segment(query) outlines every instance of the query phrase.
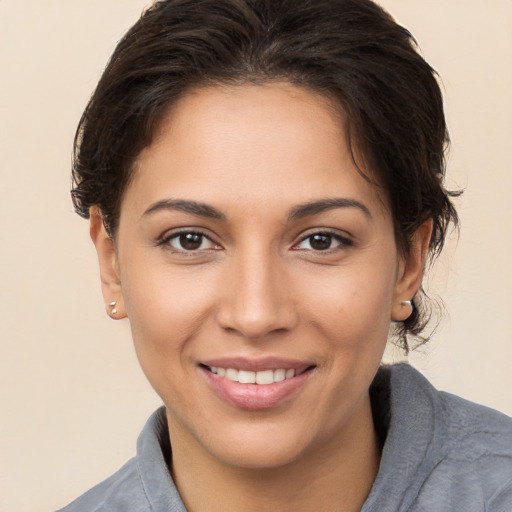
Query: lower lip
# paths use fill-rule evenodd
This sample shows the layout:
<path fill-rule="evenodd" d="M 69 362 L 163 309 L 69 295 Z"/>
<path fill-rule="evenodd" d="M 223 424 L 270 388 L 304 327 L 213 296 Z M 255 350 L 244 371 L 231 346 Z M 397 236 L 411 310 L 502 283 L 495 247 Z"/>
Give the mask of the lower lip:
<path fill-rule="evenodd" d="M 296 376 L 276 383 L 264 385 L 252 384 L 243 384 L 226 379 L 215 374 L 204 368 L 201 368 L 214 392 L 223 400 L 233 406 L 238 408 L 252 410 L 260 410 L 273 408 L 283 403 L 295 394 L 306 382 L 309 378 L 311 373 L 311 368 Z"/>

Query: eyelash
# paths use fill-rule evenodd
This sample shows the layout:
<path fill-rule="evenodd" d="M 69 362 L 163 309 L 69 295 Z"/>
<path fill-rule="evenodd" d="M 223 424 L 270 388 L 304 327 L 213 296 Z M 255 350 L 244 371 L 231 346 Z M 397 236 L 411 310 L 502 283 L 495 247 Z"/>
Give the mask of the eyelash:
<path fill-rule="evenodd" d="M 306 240 L 311 239 L 316 236 L 323 236 L 331 238 L 331 240 L 334 240 L 340 244 L 335 247 L 330 247 L 326 249 L 320 250 L 322 249 L 299 249 L 301 248 L 293 249 L 298 251 L 303 250 L 310 250 L 316 253 L 329 253 L 337 250 L 341 247 L 350 247 L 354 245 L 353 241 L 349 238 L 338 233 L 328 230 L 320 230 L 308 234 L 302 237 L 299 243 L 294 246 L 294 248 L 306 241 Z"/>
<path fill-rule="evenodd" d="M 206 234 L 200 230 L 196 229 L 185 229 L 163 236 L 157 243 L 158 246 L 164 246 L 176 252 L 192 254 L 202 251 L 218 250 L 218 245 Z M 300 241 L 294 245 L 293 250 L 300 251 L 311 251 L 317 253 L 329 253 L 337 250 L 340 246 L 347 247 L 353 246 L 353 241 L 349 238 L 329 230 L 320 230 L 308 234 L 302 237 Z M 194 249 L 177 248 L 172 246 L 170 242 L 173 240 L 179 240 L 179 238 L 186 235 L 195 235 L 201 237 L 201 245 L 207 240 L 216 247 L 205 249 L 198 248 Z M 297 247 L 309 239 L 311 239 L 316 236 L 322 236 L 327 237 L 339 243 L 336 247 L 329 247 L 325 249 L 306 249 Z"/>
<path fill-rule="evenodd" d="M 169 249 L 179 253 L 192 254 L 200 252 L 200 249 L 190 250 L 184 249 L 186 248 L 181 249 L 173 247 L 170 242 L 173 240 L 179 240 L 180 237 L 187 235 L 196 235 L 201 237 L 201 246 L 206 239 L 214 245 L 218 247 L 218 244 L 214 243 L 211 238 L 199 229 L 184 229 L 179 231 L 164 235 L 157 243 L 158 246 L 165 246 Z M 206 249 L 202 249 L 201 251 L 210 250 L 218 250 L 215 248 L 210 248 Z"/>

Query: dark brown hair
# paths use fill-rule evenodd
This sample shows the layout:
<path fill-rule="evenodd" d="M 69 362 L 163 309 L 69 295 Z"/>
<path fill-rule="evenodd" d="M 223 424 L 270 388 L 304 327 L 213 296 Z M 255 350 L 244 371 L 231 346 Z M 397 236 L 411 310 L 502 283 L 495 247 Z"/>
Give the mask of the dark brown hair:
<path fill-rule="evenodd" d="M 442 248 L 450 221 L 457 223 L 457 215 L 443 181 L 448 140 L 441 92 L 434 71 L 418 52 L 414 38 L 385 11 L 371 0 L 161 0 L 150 7 L 118 44 L 80 121 L 75 139 L 72 194 L 75 210 L 86 218 L 93 204 L 101 209 L 107 231 L 115 238 L 121 200 L 133 170 L 133 162 L 142 149 L 150 144 L 157 123 L 169 106 L 192 87 L 221 84 L 240 85 L 250 83 L 260 84 L 275 81 L 286 81 L 334 98 L 346 118 L 351 145 L 360 151 L 370 166 L 377 185 L 384 188 L 390 200 L 398 248 L 406 253 L 413 233 L 426 219 L 433 219 L 434 228 L 430 246 L 430 257 L 435 256 Z M 416 303 L 412 316 L 398 327 L 399 339 L 407 350 L 407 334 L 419 335 L 426 322 L 424 304 Z"/>

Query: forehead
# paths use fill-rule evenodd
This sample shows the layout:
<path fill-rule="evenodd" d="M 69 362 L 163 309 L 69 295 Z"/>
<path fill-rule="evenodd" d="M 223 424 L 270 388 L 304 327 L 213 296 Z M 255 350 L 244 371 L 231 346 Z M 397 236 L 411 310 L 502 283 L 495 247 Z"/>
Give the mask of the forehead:
<path fill-rule="evenodd" d="M 135 164 L 134 178 L 125 195 L 138 197 L 140 204 L 160 200 L 166 195 L 172 198 L 178 195 L 212 203 L 221 203 L 226 199 L 238 199 L 248 204 L 261 205 L 276 202 L 301 203 L 320 197 L 347 195 L 370 202 L 373 209 L 387 210 L 387 201 L 381 197 L 381 192 L 361 175 L 354 161 L 347 135 L 346 122 L 340 110 L 326 97 L 286 83 L 274 84 L 200 88 L 191 91 L 170 107 L 161 121 L 151 145 L 142 151 Z M 370 169 L 362 169 L 366 175 Z"/>

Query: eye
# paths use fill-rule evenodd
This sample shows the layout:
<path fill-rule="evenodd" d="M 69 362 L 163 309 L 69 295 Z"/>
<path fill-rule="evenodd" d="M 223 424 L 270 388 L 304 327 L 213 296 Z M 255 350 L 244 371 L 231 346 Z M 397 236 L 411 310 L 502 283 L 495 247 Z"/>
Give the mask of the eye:
<path fill-rule="evenodd" d="M 204 234 L 200 232 L 190 231 L 183 231 L 171 235 L 162 240 L 162 244 L 167 244 L 177 251 L 184 251 L 189 252 L 219 248 L 218 246 Z"/>
<path fill-rule="evenodd" d="M 352 242 L 348 239 L 329 232 L 319 232 L 317 233 L 311 234 L 301 240 L 301 241 L 296 247 L 297 249 L 319 251 L 326 251 L 337 248 L 344 245 L 347 246 L 352 245 Z"/>

